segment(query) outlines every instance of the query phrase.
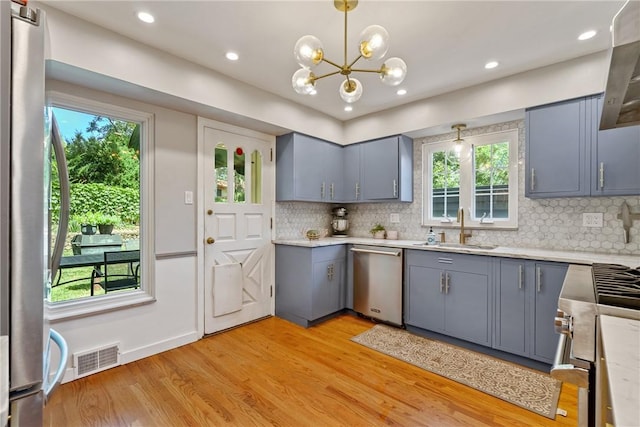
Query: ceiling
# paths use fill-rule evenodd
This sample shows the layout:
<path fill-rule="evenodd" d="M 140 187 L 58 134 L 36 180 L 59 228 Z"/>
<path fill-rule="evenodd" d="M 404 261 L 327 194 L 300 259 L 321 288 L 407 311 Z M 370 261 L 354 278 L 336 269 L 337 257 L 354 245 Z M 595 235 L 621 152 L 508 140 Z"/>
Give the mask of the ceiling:
<path fill-rule="evenodd" d="M 326 58 L 339 63 L 343 62 L 344 15 L 335 9 L 331 0 L 270 1 L 171 1 L 121 1 L 46 0 L 41 2 L 90 22 L 318 111 L 343 121 L 540 67 L 608 49 L 611 43 L 609 29 L 613 17 L 625 1 L 393 1 L 361 0 L 356 9 L 348 14 L 348 61 L 354 60 L 359 32 L 370 24 L 379 24 L 386 28 L 390 36 L 390 47 L 387 57 L 398 56 L 406 62 L 409 71 L 405 80 L 399 87 L 384 86 L 373 72 L 353 75 L 363 83 L 364 93 L 351 112 L 346 112 L 338 91 L 340 76 L 329 77 L 316 83 L 318 93 L 313 96 L 298 95 L 291 87 L 291 76 L 299 67 L 293 55 L 294 44 L 302 35 L 313 34 L 323 42 Z M 155 16 L 155 24 L 144 24 L 136 18 L 137 11 L 147 11 Z M 587 30 L 597 30 L 596 37 L 586 41 L 577 41 L 578 35 Z M 228 49 L 237 52 L 241 59 L 232 63 L 224 58 Z M 501 64 L 493 70 L 485 70 L 483 65 L 492 59 Z M 328 64 L 320 64 L 317 75 L 335 70 Z M 358 61 L 360 68 L 378 68 L 382 61 L 366 64 Z M 406 88 L 407 94 L 401 97 L 396 94 L 397 88 Z"/>

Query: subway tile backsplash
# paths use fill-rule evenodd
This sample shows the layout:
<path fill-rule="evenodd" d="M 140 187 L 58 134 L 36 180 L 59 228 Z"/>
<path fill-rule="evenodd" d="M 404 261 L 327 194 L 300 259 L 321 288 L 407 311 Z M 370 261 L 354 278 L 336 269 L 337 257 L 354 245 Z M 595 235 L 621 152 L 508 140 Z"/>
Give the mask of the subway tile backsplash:
<path fill-rule="evenodd" d="M 525 131 L 523 119 L 464 131 L 462 137 L 515 129 L 519 130 L 519 179 L 518 230 L 473 230 L 469 243 L 498 245 L 503 246 L 539 248 L 555 250 L 569 250 L 635 255 L 640 254 L 640 221 L 635 221 L 630 232 L 630 243 L 625 244 L 623 238 L 622 221 L 617 218 L 622 202 L 627 201 L 633 213 L 640 212 L 640 196 L 529 199 L 524 197 L 524 169 Z M 389 230 L 398 230 L 400 239 L 425 240 L 429 228 L 421 226 L 422 208 L 422 144 L 454 139 L 454 132 L 414 140 L 414 201 L 410 203 L 389 203 L 347 204 L 350 223 L 349 235 L 359 237 L 370 237 L 369 230 L 373 224 L 379 222 Z M 277 202 L 276 207 L 276 237 L 283 239 L 303 237 L 303 231 L 309 228 L 330 229 L 332 205 L 320 203 L 290 202 Z M 603 228 L 591 228 L 582 226 L 582 213 L 603 213 Z M 447 241 L 457 242 L 458 233 L 456 229 L 445 229 Z M 400 215 L 400 224 L 390 224 L 390 216 L 393 212 Z M 434 232 L 444 231 L 435 227 Z"/>

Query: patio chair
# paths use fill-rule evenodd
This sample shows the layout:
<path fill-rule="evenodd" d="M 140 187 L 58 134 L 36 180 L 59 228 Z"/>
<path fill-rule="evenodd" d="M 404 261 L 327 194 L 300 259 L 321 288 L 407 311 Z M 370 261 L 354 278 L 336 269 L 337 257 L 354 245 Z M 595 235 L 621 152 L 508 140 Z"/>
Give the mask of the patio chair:
<path fill-rule="evenodd" d="M 104 258 L 102 264 L 93 269 L 92 276 L 91 295 L 94 295 L 94 285 L 99 283 L 106 293 L 112 291 L 140 287 L 139 273 L 140 263 L 140 250 L 127 250 L 125 251 L 109 251 L 103 253 Z"/>

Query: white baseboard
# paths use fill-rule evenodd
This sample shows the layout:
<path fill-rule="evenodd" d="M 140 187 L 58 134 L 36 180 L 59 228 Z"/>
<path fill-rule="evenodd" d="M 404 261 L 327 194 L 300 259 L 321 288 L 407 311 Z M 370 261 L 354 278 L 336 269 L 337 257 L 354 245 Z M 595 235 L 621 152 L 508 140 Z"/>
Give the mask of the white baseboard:
<path fill-rule="evenodd" d="M 179 336 L 175 337 L 146 346 L 120 353 L 120 361 L 122 365 L 138 360 L 197 341 L 202 337 L 195 331 Z M 68 367 L 61 382 L 64 383 L 72 381 L 76 379 L 73 367 Z"/>

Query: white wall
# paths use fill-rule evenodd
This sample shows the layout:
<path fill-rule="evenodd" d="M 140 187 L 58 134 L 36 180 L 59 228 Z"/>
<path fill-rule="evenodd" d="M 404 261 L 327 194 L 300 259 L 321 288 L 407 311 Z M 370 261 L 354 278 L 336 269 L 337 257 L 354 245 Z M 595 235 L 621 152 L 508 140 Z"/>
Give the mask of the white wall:
<path fill-rule="evenodd" d="M 197 340 L 201 336 L 197 314 L 198 289 L 197 284 L 196 231 L 196 204 L 184 205 L 184 190 L 196 191 L 197 185 L 196 153 L 197 149 L 197 118 L 193 115 L 54 80 L 47 80 L 47 90 L 52 90 L 153 114 L 155 126 L 155 175 L 151 184 L 154 195 L 154 227 L 150 230 L 156 245 L 153 253 L 145 255 L 145 261 L 154 264 L 153 271 L 156 301 L 148 304 L 69 320 L 55 321 L 52 325 L 68 342 L 71 354 L 119 342 L 122 362 L 125 363 Z M 73 371 L 69 368 L 65 381 L 73 379 Z"/>

